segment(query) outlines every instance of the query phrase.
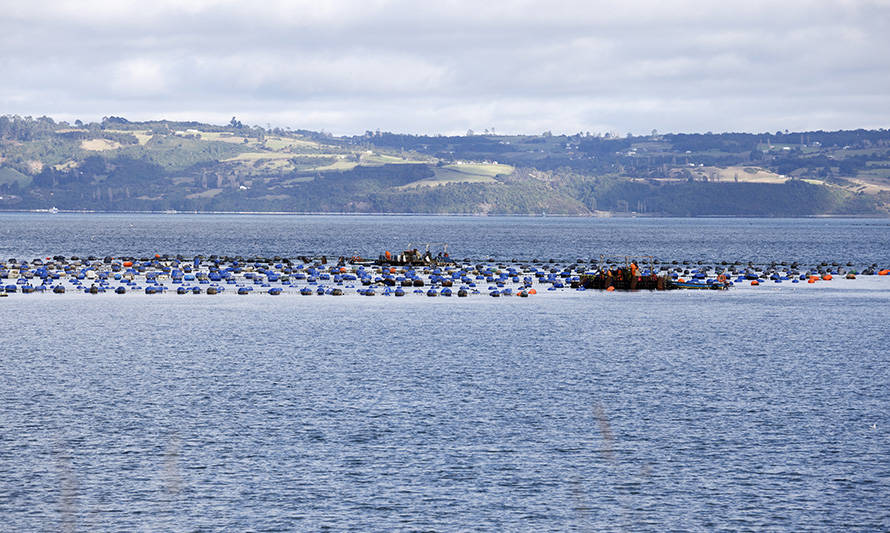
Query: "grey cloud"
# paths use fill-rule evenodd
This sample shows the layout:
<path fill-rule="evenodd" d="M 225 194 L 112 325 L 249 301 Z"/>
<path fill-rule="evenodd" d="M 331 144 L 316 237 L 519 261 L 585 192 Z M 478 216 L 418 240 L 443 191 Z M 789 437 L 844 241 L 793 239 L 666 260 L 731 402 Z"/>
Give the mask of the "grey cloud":
<path fill-rule="evenodd" d="M 271 2 L 193 1 L 133 4 L 114 2 L 13 3 L 0 21 L 0 112 L 90 118 L 117 113 L 134 118 L 172 117 L 224 121 L 234 113 L 248 122 L 352 133 L 376 128 L 415 132 L 457 132 L 495 126 L 499 132 L 582 131 L 706 131 L 886 127 L 890 115 L 890 39 L 884 29 L 890 10 L 888 1 L 834 2 L 560 2 L 549 4 L 516 0 L 484 3 L 454 0 L 421 7 L 410 1 Z"/>

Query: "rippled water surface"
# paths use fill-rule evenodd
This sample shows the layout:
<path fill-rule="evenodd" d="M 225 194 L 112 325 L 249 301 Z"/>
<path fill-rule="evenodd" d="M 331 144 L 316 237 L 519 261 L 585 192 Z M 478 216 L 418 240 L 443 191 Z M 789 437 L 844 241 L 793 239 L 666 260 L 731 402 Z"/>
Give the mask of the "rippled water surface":
<path fill-rule="evenodd" d="M 0 377 L 0 530 L 82 530 L 441 530 L 541 531 L 590 530 L 890 530 L 890 325 L 890 283 L 885 276 L 817 285 L 742 287 L 726 292 L 617 293 L 550 293 L 527 299 L 478 297 L 463 299 L 158 295 L 16 294 L 0 300 Z M 721 255 L 762 260 L 833 260 L 890 264 L 885 221 L 652 220 L 405 218 L 0 215 L 0 257 L 86 253 L 334 253 L 350 249 L 371 252 L 396 240 L 449 240 L 469 256 L 592 256 L 600 250 L 719 260 Z M 662 238 L 647 244 L 650 230 Z"/>
<path fill-rule="evenodd" d="M 18 214 L 0 213 L 0 257 L 55 255 L 153 254 L 158 253 L 241 255 L 359 255 L 376 258 L 382 250 L 398 251 L 411 244 L 447 242 L 454 257 L 530 260 L 534 258 L 568 260 L 616 254 L 651 255 L 664 260 L 845 262 L 890 264 L 890 219 L 702 219 L 462 217 L 408 216 L 292 216 L 258 215 Z"/>

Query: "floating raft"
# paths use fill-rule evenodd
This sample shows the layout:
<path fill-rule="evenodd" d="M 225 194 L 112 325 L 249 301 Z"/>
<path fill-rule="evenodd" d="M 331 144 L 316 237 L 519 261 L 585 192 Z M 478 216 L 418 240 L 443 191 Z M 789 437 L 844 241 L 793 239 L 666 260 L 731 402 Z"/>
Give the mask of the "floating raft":
<path fill-rule="evenodd" d="M 382 257 L 375 262 L 353 257 L 329 261 L 325 256 L 288 258 L 281 257 L 203 256 L 190 257 L 157 254 L 153 257 L 71 257 L 57 256 L 30 260 L 0 259 L 0 295 L 23 294 L 138 294 L 217 295 L 222 294 L 283 296 L 339 296 L 350 294 L 377 296 L 469 297 L 479 295 L 494 297 L 528 297 L 544 292 L 599 290 L 620 291 L 693 289 L 725 290 L 737 284 L 823 282 L 838 278 L 854 278 L 858 275 L 889 275 L 890 270 L 871 265 L 861 270 L 825 263 L 804 269 L 795 263 L 788 265 L 697 264 L 687 261 L 660 262 L 651 258 L 639 262 L 626 258 L 614 260 L 603 257 L 596 261 L 472 261 L 468 259 L 457 261 L 441 257 L 432 264 L 416 265 L 402 257 Z"/>

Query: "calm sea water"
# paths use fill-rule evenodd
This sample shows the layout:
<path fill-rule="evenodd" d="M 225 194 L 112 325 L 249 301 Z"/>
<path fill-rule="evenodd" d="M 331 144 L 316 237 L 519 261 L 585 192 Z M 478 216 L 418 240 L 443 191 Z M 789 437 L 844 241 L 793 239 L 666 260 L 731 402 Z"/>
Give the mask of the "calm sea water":
<path fill-rule="evenodd" d="M 663 260 L 750 261 L 762 262 L 796 260 L 803 263 L 830 261 L 890 264 L 890 219 L 702 219 L 461 217 L 378 216 L 166 215 L 111 214 L 95 215 L 65 214 L 0 214 L 0 257 L 37 257 L 43 255 L 88 255 L 173 253 L 235 255 L 358 255 L 375 258 L 385 249 L 394 251 L 430 242 L 447 242 L 454 258 L 518 260 L 543 259 L 570 260 L 596 258 L 602 255 L 651 255 Z"/>
<path fill-rule="evenodd" d="M 4 530 L 314 531 L 319 530 L 632 530 L 890 530 L 890 328 L 887 324 L 890 282 L 874 277 L 809 286 L 788 284 L 717 292 L 632 293 L 566 292 L 523 299 L 328 298 L 147 295 L 14 295 L 0 300 L 0 516 Z M 667 259 L 880 263 L 890 267 L 890 222 L 879 220 L 622 220 L 411 217 L 119 216 L 0 214 L 0 256 L 25 258 L 59 254 L 371 254 L 411 242 L 448 241 L 457 256 L 571 258 L 610 253 L 649 253 Z"/>

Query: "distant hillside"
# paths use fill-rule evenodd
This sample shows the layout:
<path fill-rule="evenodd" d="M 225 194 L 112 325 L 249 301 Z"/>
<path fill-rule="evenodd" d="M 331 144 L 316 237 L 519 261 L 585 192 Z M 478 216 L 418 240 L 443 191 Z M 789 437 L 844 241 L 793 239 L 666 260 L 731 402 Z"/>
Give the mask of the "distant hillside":
<path fill-rule="evenodd" d="M 119 117 L 107 117 L 100 123 L 59 123 L 45 117 L 0 116 L 0 209 L 126 210 L 141 211 L 230 211 L 555 214 L 634 213 L 679 216 L 736 215 L 761 216 L 795 216 L 831 214 L 886 215 L 890 209 L 890 134 L 887 130 L 758 134 L 669 134 L 619 138 L 581 133 L 570 136 L 508 136 L 491 134 L 460 136 L 416 136 L 369 132 L 362 136 L 334 137 L 321 133 L 245 126 L 235 119 L 226 125 L 165 121 L 131 122 Z"/>

